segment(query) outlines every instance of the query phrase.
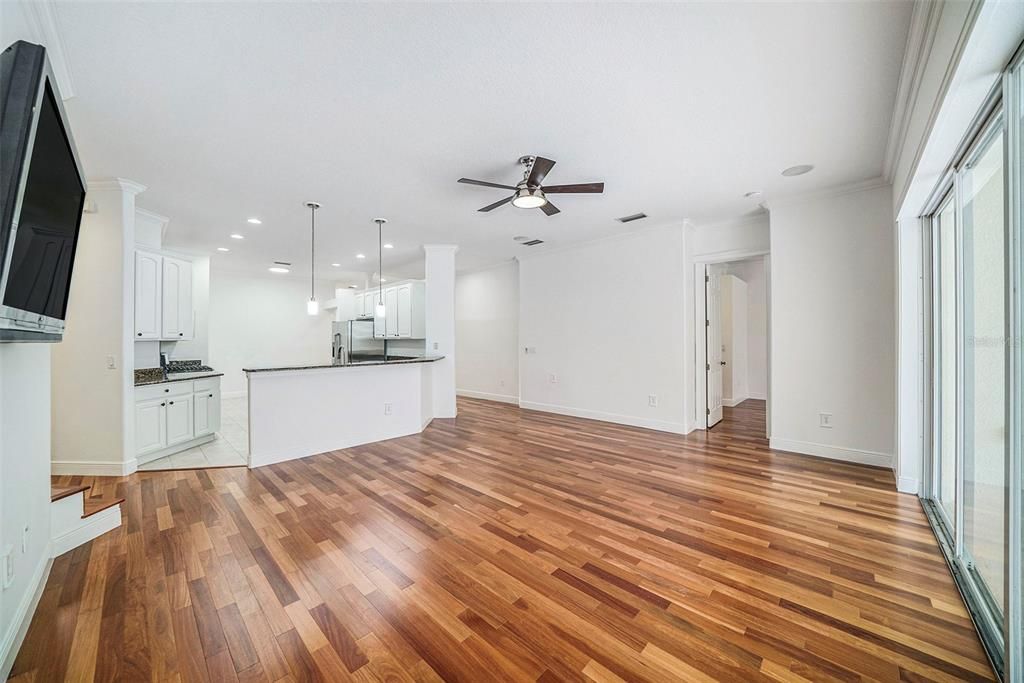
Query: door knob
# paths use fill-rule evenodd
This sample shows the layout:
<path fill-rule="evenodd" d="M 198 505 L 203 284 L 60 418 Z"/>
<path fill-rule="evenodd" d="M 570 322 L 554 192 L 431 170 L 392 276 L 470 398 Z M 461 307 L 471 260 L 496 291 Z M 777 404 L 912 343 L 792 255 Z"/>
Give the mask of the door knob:
<path fill-rule="evenodd" d="M 728 364 L 724 361 L 720 361 L 720 365 L 724 366 Z"/>

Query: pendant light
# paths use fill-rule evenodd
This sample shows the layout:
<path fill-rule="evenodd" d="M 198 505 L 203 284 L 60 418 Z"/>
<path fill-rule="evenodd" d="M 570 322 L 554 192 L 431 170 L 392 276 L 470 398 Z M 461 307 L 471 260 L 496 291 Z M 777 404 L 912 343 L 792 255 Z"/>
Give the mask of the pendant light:
<path fill-rule="evenodd" d="M 386 314 L 386 310 L 384 302 L 382 289 L 383 281 L 382 258 L 382 225 L 387 222 L 387 219 L 381 218 L 377 218 L 373 220 L 378 226 L 378 255 L 379 259 L 378 264 L 378 301 L 375 307 L 375 318 L 385 318 Z"/>
<path fill-rule="evenodd" d="M 307 304 L 307 313 L 312 316 L 318 315 L 319 311 L 319 306 L 315 296 L 315 211 L 321 207 L 319 203 L 310 201 L 304 204 L 311 210 L 311 296 Z"/>

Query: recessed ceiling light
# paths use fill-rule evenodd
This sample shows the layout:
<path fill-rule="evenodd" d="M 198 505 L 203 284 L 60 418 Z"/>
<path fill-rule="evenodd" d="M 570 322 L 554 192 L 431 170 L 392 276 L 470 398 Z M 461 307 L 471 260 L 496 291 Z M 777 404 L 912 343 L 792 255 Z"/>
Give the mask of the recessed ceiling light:
<path fill-rule="evenodd" d="M 273 266 L 267 269 L 273 273 L 286 273 L 290 272 L 288 268 L 281 267 L 277 266 Z"/>
<path fill-rule="evenodd" d="M 361 254 L 357 254 L 356 257 L 358 259 L 366 259 L 365 254 L 359 253 Z"/>
<path fill-rule="evenodd" d="M 382 248 L 391 249 L 393 248 L 393 245 L 390 243 L 385 243 Z"/>
<path fill-rule="evenodd" d="M 218 246 L 217 251 L 224 252 L 229 252 L 229 248 L 219 247 Z"/>
<path fill-rule="evenodd" d="M 763 192 L 757 191 L 753 191 L 745 193 L 744 197 L 754 199 L 752 198 L 757 198 L 761 197 L 762 193 Z"/>
<path fill-rule="evenodd" d="M 513 240 L 517 242 L 522 242 L 526 241 L 530 238 L 529 237 L 519 235 L 521 236 L 517 236 L 513 237 Z"/>
<path fill-rule="evenodd" d="M 244 236 L 240 234 L 234 233 L 229 236 L 233 239 L 240 240 L 244 239 Z"/>
<path fill-rule="evenodd" d="M 255 217 L 251 217 L 247 219 L 247 222 L 251 224 L 258 225 L 262 224 L 262 221 L 258 218 Z"/>
<path fill-rule="evenodd" d="M 332 263 L 331 266 L 334 267 L 340 267 L 340 263 Z"/>
<path fill-rule="evenodd" d="M 782 171 L 782 176 L 790 177 L 802 175 L 808 173 L 813 170 L 814 165 L 802 164 L 800 165 L 792 166 Z"/>
<path fill-rule="evenodd" d="M 381 283 L 386 283 L 388 279 L 382 278 L 380 280 Z"/>
<path fill-rule="evenodd" d="M 357 289 L 358 287 L 359 286 L 355 284 L 352 284 L 348 285 L 348 288 L 353 289 Z"/>

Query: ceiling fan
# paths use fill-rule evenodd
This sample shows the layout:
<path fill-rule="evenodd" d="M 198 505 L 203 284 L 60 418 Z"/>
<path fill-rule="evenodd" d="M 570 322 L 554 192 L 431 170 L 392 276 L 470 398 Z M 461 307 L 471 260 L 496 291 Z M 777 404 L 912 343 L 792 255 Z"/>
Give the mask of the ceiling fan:
<path fill-rule="evenodd" d="M 511 190 L 515 193 L 504 199 L 479 209 L 480 212 L 487 212 L 510 202 L 517 208 L 540 208 L 548 217 L 561 211 L 547 199 L 546 194 L 563 193 L 603 193 L 604 182 L 578 184 L 542 186 L 542 182 L 555 164 L 552 160 L 535 156 L 522 156 L 518 162 L 524 166 L 524 177 L 516 186 L 512 186 L 465 178 L 460 178 L 457 182 L 467 184 Z"/>

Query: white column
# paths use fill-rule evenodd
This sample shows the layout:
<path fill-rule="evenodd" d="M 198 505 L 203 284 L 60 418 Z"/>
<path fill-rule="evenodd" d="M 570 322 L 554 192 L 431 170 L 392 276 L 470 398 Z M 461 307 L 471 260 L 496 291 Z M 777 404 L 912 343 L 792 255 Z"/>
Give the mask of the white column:
<path fill-rule="evenodd" d="M 433 417 L 452 418 L 457 415 L 455 385 L 455 256 L 458 249 L 457 244 L 424 245 L 425 257 L 426 292 L 426 354 L 431 355 L 444 355 L 444 359 L 433 364 L 432 392 L 433 396 Z"/>
<path fill-rule="evenodd" d="M 135 195 L 144 190 L 144 186 L 125 179 L 89 181 L 86 207 L 76 252 L 69 298 L 65 333 L 62 342 L 53 346 L 51 367 L 52 409 L 52 457 L 54 473 L 113 475 L 127 474 L 136 470 L 134 447 L 134 311 L 133 288 L 135 228 Z"/>

